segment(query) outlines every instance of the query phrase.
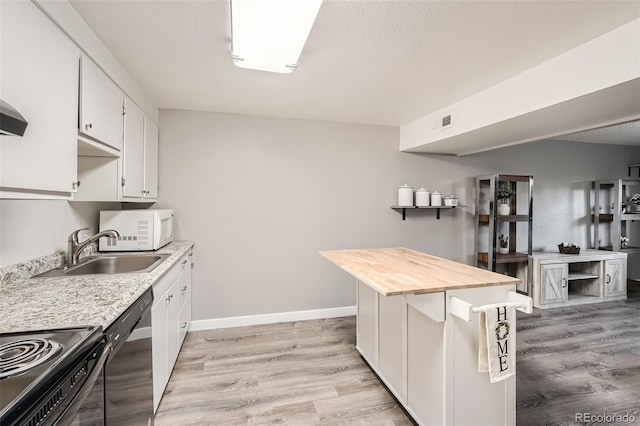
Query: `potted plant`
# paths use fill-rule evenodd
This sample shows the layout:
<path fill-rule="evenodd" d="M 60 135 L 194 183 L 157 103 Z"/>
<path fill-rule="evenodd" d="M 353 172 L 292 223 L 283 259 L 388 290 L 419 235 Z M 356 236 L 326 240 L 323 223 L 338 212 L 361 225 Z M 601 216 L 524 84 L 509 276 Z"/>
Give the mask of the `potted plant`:
<path fill-rule="evenodd" d="M 621 248 L 628 248 L 629 238 L 625 236 L 621 236 L 620 238 L 621 242 Z"/>
<path fill-rule="evenodd" d="M 623 210 L 626 210 L 626 212 L 631 213 L 636 213 L 640 211 L 640 198 L 640 193 L 635 193 L 624 202 L 622 204 Z"/>
<path fill-rule="evenodd" d="M 504 235 L 505 234 L 500 234 L 499 239 L 499 253 L 502 254 L 508 254 L 509 252 L 509 245 L 508 240 L 509 242 L 509 237 Z"/>
<path fill-rule="evenodd" d="M 499 187 L 497 197 L 499 202 L 498 209 L 498 215 L 502 215 L 504 216 L 510 214 L 510 207 L 509 202 L 512 192 L 508 186 L 504 185 Z"/>

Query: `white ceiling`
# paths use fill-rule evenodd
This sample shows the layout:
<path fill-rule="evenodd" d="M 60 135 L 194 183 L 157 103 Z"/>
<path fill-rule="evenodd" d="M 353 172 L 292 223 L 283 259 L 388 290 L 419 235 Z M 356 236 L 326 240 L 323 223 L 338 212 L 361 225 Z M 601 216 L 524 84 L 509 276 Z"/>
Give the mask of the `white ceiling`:
<path fill-rule="evenodd" d="M 624 123 L 566 135 L 559 137 L 554 137 L 555 140 L 563 140 L 593 143 L 601 143 L 623 145 L 640 145 L 640 121 L 632 121 Z"/>
<path fill-rule="evenodd" d="M 229 0 L 191 1 L 166 0 L 136 1 L 71 0 L 72 5 L 144 90 L 162 108 L 225 112 L 396 126 L 400 126 L 480 91 L 611 30 L 640 17 L 640 1 L 333 1 L 325 0 L 300 59 L 298 69 L 290 74 L 275 74 L 238 68 L 231 61 Z"/>

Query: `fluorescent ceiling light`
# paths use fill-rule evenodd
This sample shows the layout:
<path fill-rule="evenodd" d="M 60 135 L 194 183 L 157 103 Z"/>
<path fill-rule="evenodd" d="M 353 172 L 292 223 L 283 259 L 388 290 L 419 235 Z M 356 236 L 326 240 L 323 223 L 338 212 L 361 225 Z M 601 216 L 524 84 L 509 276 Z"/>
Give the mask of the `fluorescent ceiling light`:
<path fill-rule="evenodd" d="M 281 73 L 289 73 L 297 67 L 297 62 L 323 0 L 231 0 L 232 32 L 232 59 L 238 67 Z"/>

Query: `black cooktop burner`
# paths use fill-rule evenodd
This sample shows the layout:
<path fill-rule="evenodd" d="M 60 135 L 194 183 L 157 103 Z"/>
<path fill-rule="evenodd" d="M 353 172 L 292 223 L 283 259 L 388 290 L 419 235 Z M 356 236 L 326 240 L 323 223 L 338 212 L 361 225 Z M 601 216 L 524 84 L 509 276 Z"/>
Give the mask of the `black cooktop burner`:
<path fill-rule="evenodd" d="M 22 418 L 29 415 L 32 409 L 39 410 L 51 391 L 55 393 L 63 383 L 69 396 L 68 400 L 72 400 L 74 390 L 67 384 L 85 376 L 88 357 L 94 352 L 96 347 L 103 339 L 102 327 L 77 327 L 71 328 L 5 333 L 0 333 L 0 426 L 22 424 Z"/>
<path fill-rule="evenodd" d="M 30 338 L 0 345 L 0 380 L 25 373 L 35 368 L 57 354 L 61 347 L 58 343 L 42 338 Z"/>

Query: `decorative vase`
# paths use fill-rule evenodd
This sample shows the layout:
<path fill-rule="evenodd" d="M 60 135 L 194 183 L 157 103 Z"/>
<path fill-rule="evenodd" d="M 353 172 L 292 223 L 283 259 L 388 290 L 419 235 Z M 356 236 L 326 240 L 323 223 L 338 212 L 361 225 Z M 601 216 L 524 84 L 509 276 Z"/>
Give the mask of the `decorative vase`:
<path fill-rule="evenodd" d="M 509 252 L 509 248 L 507 247 L 499 247 L 499 253 L 502 254 L 508 254 Z"/>
<path fill-rule="evenodd" d="M 510 205 L 508 204 L 499 204 L 498 207 L 498 215 L 506 216 L 510 214 Z"/>

